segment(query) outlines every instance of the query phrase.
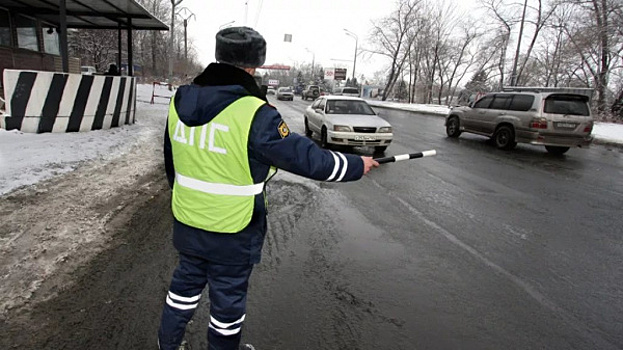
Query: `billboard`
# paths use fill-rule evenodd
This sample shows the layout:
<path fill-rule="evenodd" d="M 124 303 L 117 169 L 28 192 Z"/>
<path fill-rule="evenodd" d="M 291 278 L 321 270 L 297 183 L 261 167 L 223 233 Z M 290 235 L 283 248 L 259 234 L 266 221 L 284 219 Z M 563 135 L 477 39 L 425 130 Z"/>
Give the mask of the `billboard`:
<path fill-rule="evenodd" d="M 347 70 L 346 68 L 335 68 L 334 71 L 334 79 L 337 80 L 346 80 L 346 76 Z"/>
<path fill-rule="evenodd" d="M 346 71 L 348 71 L 344 68 L 327 68 L 324 72 L 324 79 L 327 80 L 346 80 Z"/>

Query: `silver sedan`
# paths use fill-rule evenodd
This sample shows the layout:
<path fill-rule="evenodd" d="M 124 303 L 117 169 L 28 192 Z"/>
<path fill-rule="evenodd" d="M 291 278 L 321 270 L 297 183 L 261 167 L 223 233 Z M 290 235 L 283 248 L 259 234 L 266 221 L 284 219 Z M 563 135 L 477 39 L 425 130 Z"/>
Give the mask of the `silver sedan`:
<path fill-rule="evenodd" d="M 305 135 L 311 138 L 314 132 L 319 134 L 322 147 L 327 148 L 331 145 L 356 146 L 373 146 L 376 152 L 384 152 L 393 139 L 392 127 L 389 123 L 377 115 L 364 99 L 342 96 L 322 96 L 306 109 L 304 115 Z"/>

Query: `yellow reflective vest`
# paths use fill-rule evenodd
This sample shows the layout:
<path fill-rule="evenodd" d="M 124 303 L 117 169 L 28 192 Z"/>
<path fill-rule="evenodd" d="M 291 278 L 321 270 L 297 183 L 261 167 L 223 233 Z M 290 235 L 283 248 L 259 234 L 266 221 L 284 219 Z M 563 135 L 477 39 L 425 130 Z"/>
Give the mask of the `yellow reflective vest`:
<path fill-rule="evenodd" d="M 248 226 L 253 213 L 255 196 L 263 193 L 265 182 L 254 183 L 250 169 L 248 155 L 248 137 L 255 113 L 266 102 L 256 97 L 245 96 L 232 103 L 207 124 L 191 127 L 184 124 L 180 119 L 174 106 L 174 98 L 171 99 L 168 120 L 168 131 L 171 143 L 175 176 L 172 199 L 172 209 L 174 217 L 179 221 L 187 225 L 209 231 L 224 233 L 236 233 Z"/>

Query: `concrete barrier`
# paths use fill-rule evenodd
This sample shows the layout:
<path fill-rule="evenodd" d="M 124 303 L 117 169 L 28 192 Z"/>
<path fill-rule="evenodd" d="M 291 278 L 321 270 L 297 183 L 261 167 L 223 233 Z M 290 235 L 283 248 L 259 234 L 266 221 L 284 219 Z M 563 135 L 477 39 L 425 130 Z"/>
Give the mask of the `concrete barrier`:
<path fill-rule="evenodd" d="M 6 110 L 6 114 L 0 117 L 0 128 L 8 130 L 18 130 L 29 133 L 62 132 L 78 132 L 110 128 L 126 124 L 133 124 L 135 120 L 136 82 L 135 77 L 99 76 L 38 71 L 5 70 L 3 76 Z"/>

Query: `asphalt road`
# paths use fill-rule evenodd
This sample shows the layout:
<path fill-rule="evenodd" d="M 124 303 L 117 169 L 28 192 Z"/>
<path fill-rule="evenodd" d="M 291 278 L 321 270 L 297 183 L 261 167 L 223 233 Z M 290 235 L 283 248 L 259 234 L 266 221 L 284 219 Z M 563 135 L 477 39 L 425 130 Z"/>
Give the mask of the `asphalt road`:
<path fill-rule="evenodd" d="M 383 109 L 379 113 L 393 125 L 396 139 L 387 151 L 387 155 L 437 149 L 437 157 L 384 165 L 359 182 L 345 185 L 333 184 L 328 187 L 339 192 L 342 207 L 335 211 L 333 232 L 325 234 L 339 242 L 325 254 L 335 261 L 340 281 L 349 296 L 346 300 L 366 310 L 360 318 L 355 310 L 333 324 L 356 333 L 353 348 L 366 349 L 503 349 L 623 349 L 623 180 L 623 154 L 620 149 L 595 146 L 589 149 L 573 149 L 563 156 L 551 156 L 541 147 L 520 144 L 514 152 L 497 150 L 482 137 L 463 134 L 458 140 L 445 138 L 443 118 Z M 302 133 L 302 112 L 309 102 L 274 102 L 287 117 L 292 130 Z M 355 149 L 367 155 L 371 150 Z"/>
<path fill-rule="evenodd" d="M 259 350 L 320 349 L 623 349 L 623 215 L 623 160 L 621 151 L 600 146 L 572 150 L 562 157 L 550 156 L 543 148 L 521 145 L 514 151 L 498 151 L 482 137 L 463 135 L 457 140 L 445 138 L 442 118 L 385 110 L 380 113 L 394 126 L 395 140 L 387 151 L 387 155 L 435 149 L 438 156 L 380 166 L 360 181 L 343 184 L 315 182 L 281 172 L 269 185 L 269 232 L 264 246 L 262 263 L 256 267 L 252 277 L 243 338 Z M 170 197 L 161 168 L 140 180 L 152 184 L 141 190 L 145 198 L 118 218 L 112 246 L 69 276 L 76 282 L 69 287 L 58 286 L 58 297 L 26 309 L 12 311 L 0 324 L 0 347 L 10 349 L 155 349 L 157 325 L 176 256 L 170 241 Z M 185 337 L 193 350 L 205 349 L 208 316 L 207 298 L 203 298 Z M 311 103 L 299 100 L 275 103 L 294 132 L 303 133 L 303 109 Z M 356 148 L 355 153 L 371 154 L 371 150 Z"/>

